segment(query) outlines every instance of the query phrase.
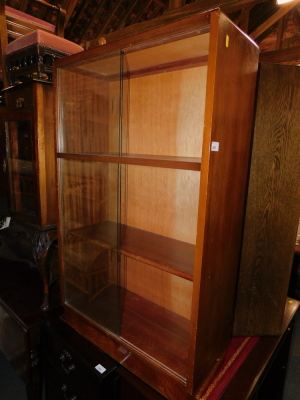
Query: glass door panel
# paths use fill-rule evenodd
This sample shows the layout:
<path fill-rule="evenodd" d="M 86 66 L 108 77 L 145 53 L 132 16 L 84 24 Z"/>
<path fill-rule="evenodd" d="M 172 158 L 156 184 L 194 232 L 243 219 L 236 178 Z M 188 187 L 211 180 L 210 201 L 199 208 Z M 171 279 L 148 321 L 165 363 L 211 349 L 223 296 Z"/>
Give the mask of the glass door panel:
<path fill-rule="evenodd" d="M 8 134 L 8 147 L 9 145 L 8 156 L 11 193 L 11 210 L 32 215 L 36 215 L 38 207 L 37 206 L 37 195 L 36 176 L 34 150 L 33 136 L 32 131 L 31 120 L 19 120 L 15 121 L 6 121 L 6 126 Z"/>
<path fill-rule="evenodd" d="M 90 62 L 78 65 L 73 68 L 58 70 L 59 100 L 60 106 L 58 110 L 58 114 L 60 129 L 60 133 L 58 139 L 59 152 L 64 153 L 97 154 L 119 154 L 120 136 L 121 79 L 121 62 L 120 52 Z"/>
<path fill-rule="evenodd" d="M 65 303 L 72 307 L 96 323 L 117 334 L 120 332 L 121 304 L 119 281 L 118 256 L 119 229 L 118 218 L 119 177 L 118 164 L 71 160 L 60 160 L 59 166 L 60 172 L 60 188 L 61 216 L 63 263 L 65 271 Z"/>
<path fill-rule="evenodd" d="M 125 50 L 124 59 L 124 74 L 123 89 L 122 153 L 131 155 L 136 154 L 168 159 L 177 158 L 195 158 L 200 159 L 202 151 L 202 134 L 207 76 L 207 69 L 209 34 L 198 35 L 134 51 L 130 48 Z M 126 105 L 126 112 L 123 111 Z"/>

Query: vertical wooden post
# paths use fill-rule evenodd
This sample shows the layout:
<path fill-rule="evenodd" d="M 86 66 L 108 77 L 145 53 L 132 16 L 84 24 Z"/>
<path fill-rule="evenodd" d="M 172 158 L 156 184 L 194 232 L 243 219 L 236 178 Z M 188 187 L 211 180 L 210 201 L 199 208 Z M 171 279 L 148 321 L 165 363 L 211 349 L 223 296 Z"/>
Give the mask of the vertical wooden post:
<path fill-rule="evenodd" d="M 184 6 L 186 1 L 184 0 L 169 0 L 169 10 L 172 10 L 177 8 L 182 7 Z"/>

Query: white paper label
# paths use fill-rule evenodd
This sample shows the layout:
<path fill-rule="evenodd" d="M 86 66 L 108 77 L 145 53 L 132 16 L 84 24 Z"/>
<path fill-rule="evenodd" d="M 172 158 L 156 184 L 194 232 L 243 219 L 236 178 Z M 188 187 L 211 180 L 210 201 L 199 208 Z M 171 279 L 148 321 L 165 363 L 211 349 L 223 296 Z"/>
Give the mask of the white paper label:
<path fill-rule="evenodd" d="M 219 151 L 219 142 L 212 142 L 211 145 L 211 151 Z"/>
<path fill-rule="evenodd" d="M 100 364 L 98 364 L 95 368 L 96 370 L 102 374 L 107 370 Z"/>

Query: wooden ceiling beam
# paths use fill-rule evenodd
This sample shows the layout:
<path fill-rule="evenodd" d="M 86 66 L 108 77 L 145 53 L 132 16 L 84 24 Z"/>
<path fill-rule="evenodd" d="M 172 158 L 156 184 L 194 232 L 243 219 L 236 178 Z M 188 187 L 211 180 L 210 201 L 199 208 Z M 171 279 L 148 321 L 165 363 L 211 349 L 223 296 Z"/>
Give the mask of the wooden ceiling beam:
<path fill-rule="evenodd" d="M 292 47 L 283 49 L 279 49 L 271 51 L 263 52 L 260 53 L 260 61 L 263 62 L 268 62 L 279 63 L 296 61 L 300 59 L 300 46 L 294 46 L 296 47 Z"/>
<path fill-rule="evenodd" d="M 122 2 L 122 0 L 118 0 L 115 4 L 113 8 L 112 8 L 108 17 L 106 21 L 103 25 L 100 31 L 99 33 L 98 31 L 97 37 L 99 37 L 105 31 L 106 27 L 110 24 L 111 20 L 116 12 L 118 8 Z"/>
<path fill-rule="evenodd" d="M 21 0 L 20 5 L 20 11 L 25 12 L 26 12 L 26 9 L 28 4 L 28 0 Z"/>
<path fill-rule="evenodd" d="M 256 5 L 263 2 L 262 0 L 237 0 L 235 1 L 226 1 L 220 4 L 219 2 L 218 6 L 216 3 L 216 7 L 220 7 L 222 10 L 227 12 L 228 13 L 234 12 L 239 10 L 243 10 L 247 8 L 251 9 Z M 269 3 L 273 5 L 274 5 L 274 0 L 266 0 L 265 3 Z"/>
<path fill-rule="evenodd" d="M 62 4 L 62 8 L 63 8 L 66 10 L 65 25 L 66 26 L 74 11 L 76 6 L 77 6 L 78 0 L 64 0 Z"/>
<path fill-rule="evenodd" d="M 78 22 L 81 18 L 84 13 L 84 12 L 86 5 L 86 1 L 84 0 L 83 1 L 80 7 L 80 8 L 77 13 L 75 20 L 72 22 L 72 26 L 69 27 L 67 33 L 66 31 L 66 36 L 67 38 L 70 37 L 76 27 Z M 69 10 L 67 6 L 67 13 L 71 12 L 70 11 L 70 8 Z M 69 16 L 70 18 L 70 15 Z"/>
<path fill-rule="evenodd" d="M 156 5 L 156 7 L 155 7 L 153 12 L 152 13 L 152 19 L 155 19 L 159 14 L 161 10 L 161 6 L 160 5 Z"/>
<path fill-rule="evenodd" d="M 293 16 L 295 19 L 298 25 L 300 26 L 300 17 L 299 10 L 300 9 L 296 8 L 292 10 Z"/>
<path fill-rule="evenodd" d="M 121 15 L 120 20 L 117 26 L 116 25 L 116 29 L 121 29 L 124 25 L 128 17 L 138 2 L 140 0 L 133 0 L 131 4 L 126 11 L 125 11 L 123 15 Z"/>
<path fill-rule="evenodd" d="M 247 33 L 248 32 L 249 24 L 249 19 L 251 7 L 247 6 L 243 6 L 245 7 L 241 10 L 241 16 L 240 14 L 238 26 L 245 32 Z"/>
<path fill-rule="evenodd" d="M 172 10 L 176 8 L 183 7 L 185 5 L 186 1 L 184 0 L 169 0 L 169 10 Z"/>
<path fill-rule="evenodd" d="M 148 0 L 148 2 L 144 4 L 144 6 L 140 8 L 140 10 L 136 16 L 133 21 L 133 24 L 138 22 L 142 17 L 143 15 L 146 11 L 152 2 L 152 0 Z"/>
<path fill-rule="evenodd" d="M 162 1 L 158 0 L 151 0 L 154 2 L 162 8 L 167 9 L 167 6 Z"/>
<path fill-rule="evenodd" d="M 78 42 L 81 43 L 85 35 L 89 30 L 93 24 L 95 20 L 99 15 L 101 11 L 104 6 L 106 0 L 100 0 L 99 2 L 98 0 L 97 8 L 92 18 L 90 18 L 90 20 L 88 24 L 82 32 L 79 38 Z"/>
<path fill-rule="evenodd" d="M 291 10 L 297 5 L 299 4 L 299 0 L 294 0 L 290 2 L 280 5 L 280 9 L 276 12 L 262 24 L 250 34 L 250 37 L 254 40 L 256 39 L 268 29 L 283 17 Z"/>
<path fill-rule="evenodd" d="M 252 8 L 257 4 L 262 3 L 262 0 L 233 0 L 235 1 L 229 0 L 200 0 L 202 1 L 197 1 L 190 3 L 183 7 L 172 10 L 168 10 L 172 15 L 176 15 L 181 14 L 182 16 L 186 16 L 190 15 L 194 12 L 199 12 L 203 11 L 204 12 L 210 9 L 219 8 L 228 15 L 229 14 L 242 9 L 246 6 Z M 267 0 L 264 2 L 274 5 L 275 0 Z"/>

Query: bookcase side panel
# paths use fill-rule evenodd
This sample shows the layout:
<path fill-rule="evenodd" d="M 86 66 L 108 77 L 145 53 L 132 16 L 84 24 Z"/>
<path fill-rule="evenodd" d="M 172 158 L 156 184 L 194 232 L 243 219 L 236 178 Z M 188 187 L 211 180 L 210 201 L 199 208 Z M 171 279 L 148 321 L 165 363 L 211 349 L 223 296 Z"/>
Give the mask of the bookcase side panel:
<path fill-rule="evenodd" d="M 207 95 L 205 117 L 205 126 L 199 208 L 198 237 L 194 273 L 194 285 L 188 379 L 188 387 L 191 393 L 207 376 L 208 371 L 213 372 L 223 357 L 232 332 L 236 283 L 242 236 L 252 136 L 252 125 L 258 58 L 258 47 L 251 41 L 222 14 L 216 12 L 211 14 L 211 45 L 209 53 Z"/>

